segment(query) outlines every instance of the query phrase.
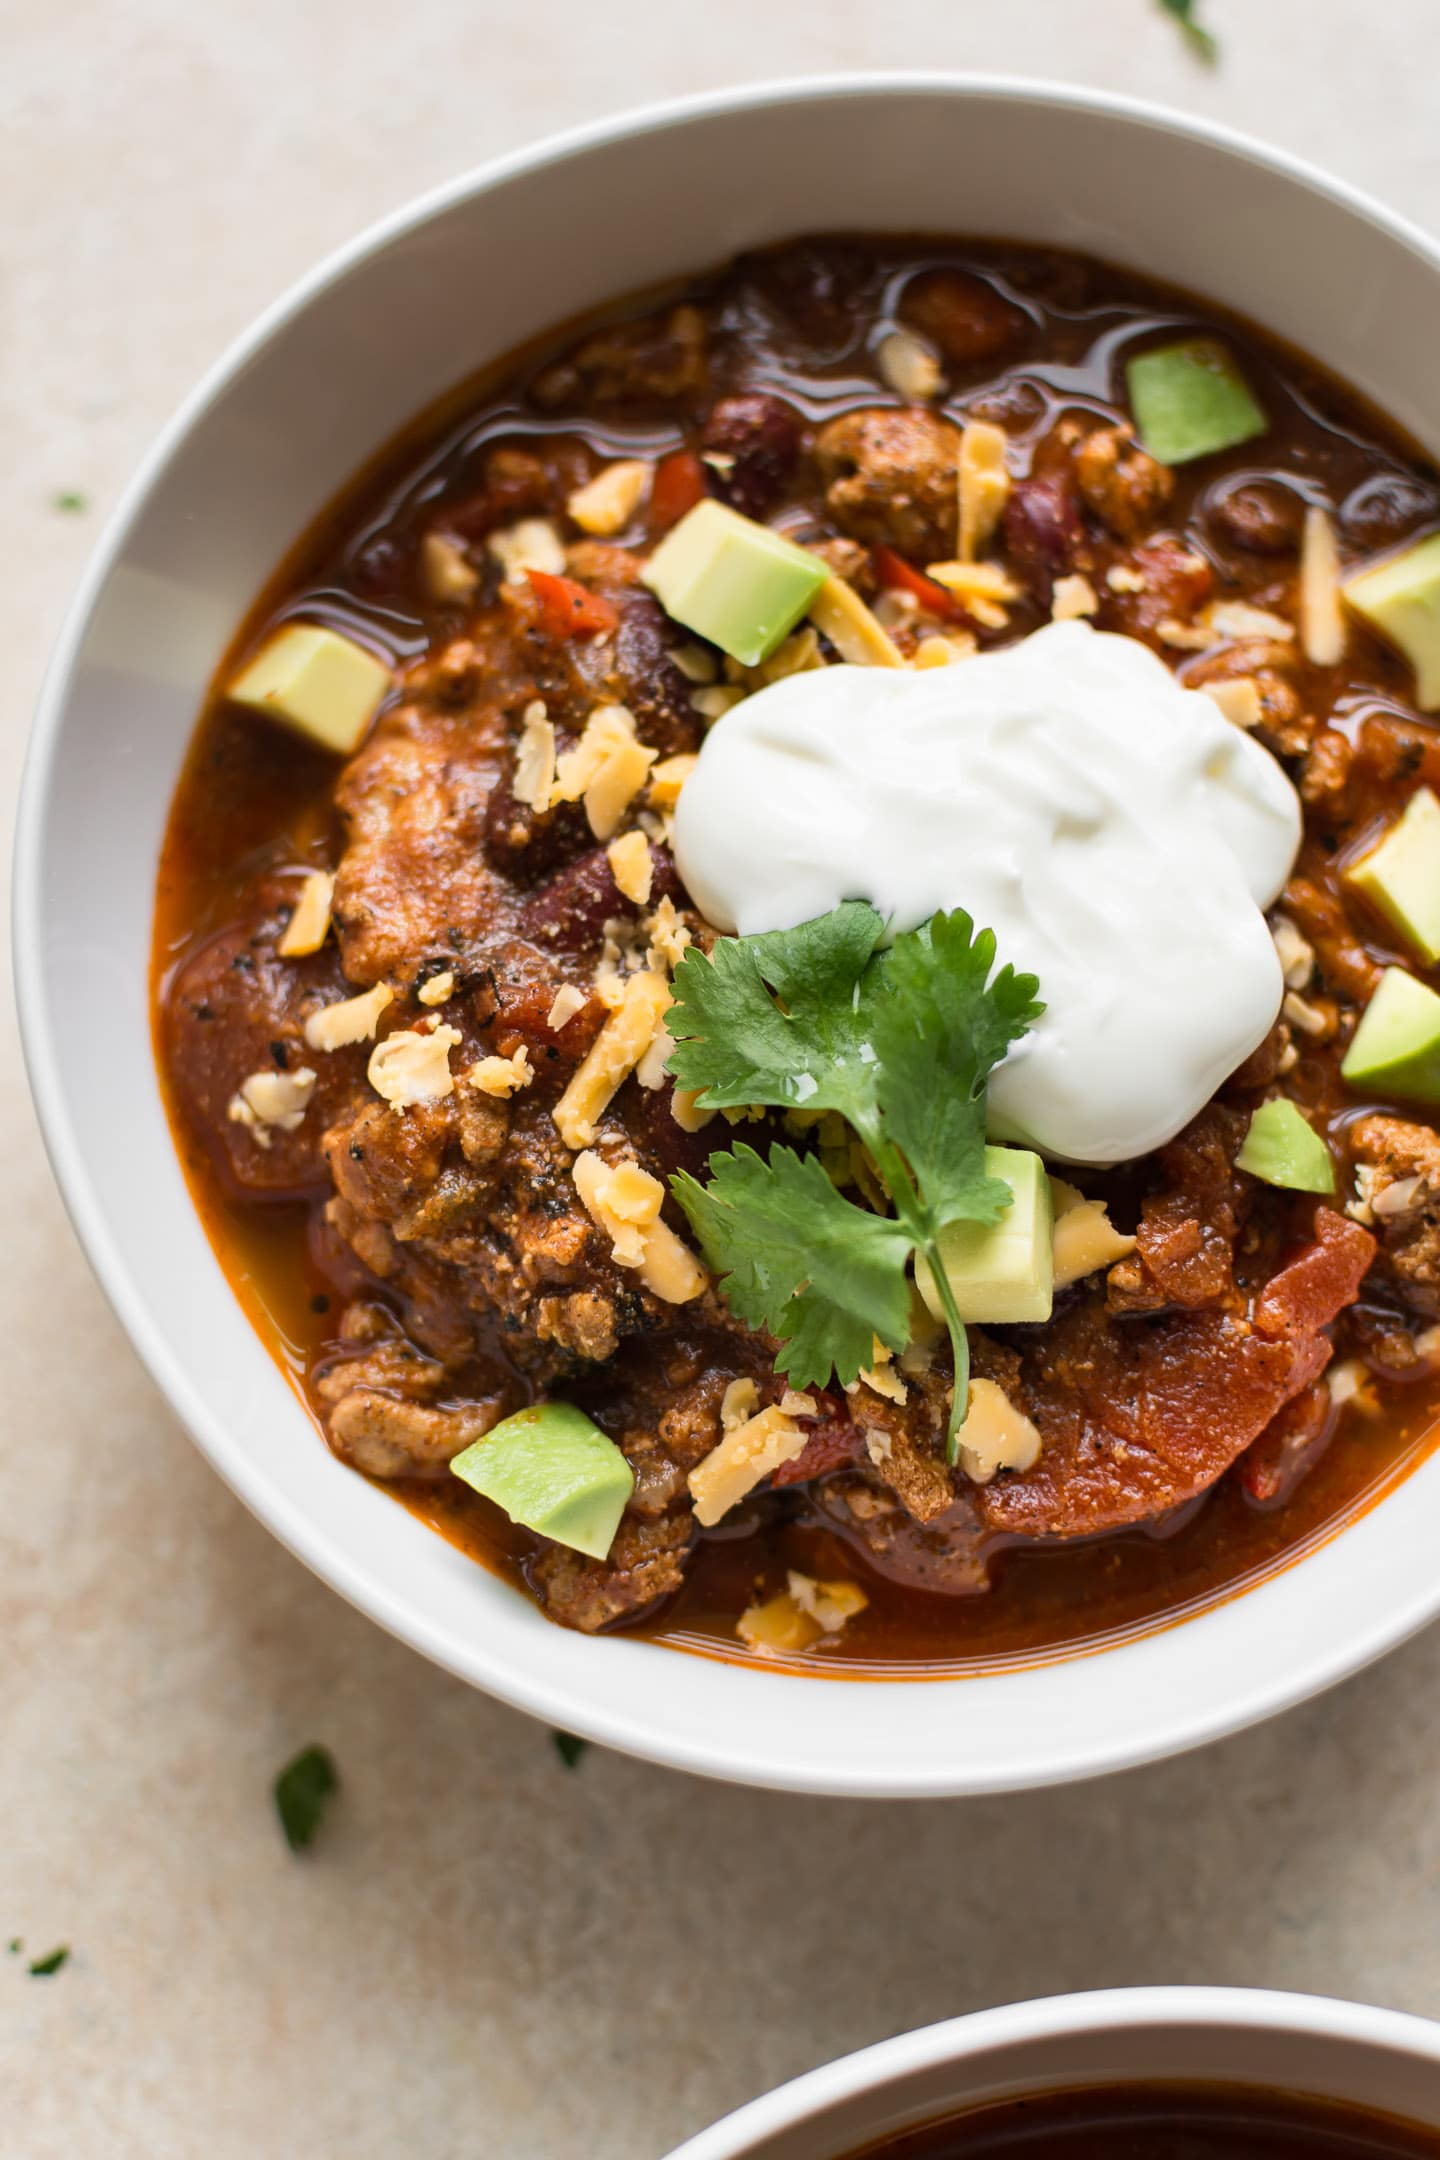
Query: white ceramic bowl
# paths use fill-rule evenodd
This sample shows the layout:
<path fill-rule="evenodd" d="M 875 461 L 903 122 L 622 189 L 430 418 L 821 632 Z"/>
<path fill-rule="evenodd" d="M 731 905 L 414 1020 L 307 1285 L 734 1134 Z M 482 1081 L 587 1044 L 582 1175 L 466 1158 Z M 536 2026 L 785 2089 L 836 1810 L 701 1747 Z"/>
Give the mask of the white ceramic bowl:
<path fill-rule="evenodd" d="M 1249 2085 L 1322 2100 L 1345 2101 L 1440 2130 L 1440 2027 L 1420 2018 L 1320 1997 L 1218 1988 L 1124 1989 L 1020 2003 L 956 2019 L 886 2041 L 803 2076 L 735 2112 L 676 2150 L 670 2160 L 842 2160 L 873 2141 L 981 2104 L 1132 2079 Z"/>
<path fill-rule="evenodd" d="M 109 526 L 65 629 L 36 722 L 16 841 L 16 974 L 32 1082 L 58 1178 L 97 1273 L 149 1369 L 219 1472 L 290 1548 L 373 1618 L 454 1672 L 553 1723 L 656 1760 L 750 1783 L 854 1795 L 939 1795 L 1059 1782 L 1161 1755 L 1253 1721 L 1350 1673 L 1430 1618 L 1440 1603 L 1440 1461 L 1291 1571 L 1189 1622 L 1105 1653 L 962 1681 L 852 1685 L 769 1674 L 628 1641 L 566 1634 L 329 1456 L 233 1299 L 187 1197 L 158 1098 L 144 998 L 155 862 L 170 796 L 208 676 L 251 599 L 313 515 L 398 426 L 485 359 L 590 306 L 769 239 L 821 228 L 933 229 L 1070 245 L 1179 281 L 1261 320 L 1349 377 L 1432 448 L 1440 447 L 1440 256 L 1420 233 L 1316 173 L 1215 129 L 1090 93 L 1003 82 L 920 77 L 847 79 L 729 92 L 602 124 L 492 166 L 407 209 L 332 258 L 265 316 L 202 384 L 159 443 Z"/>

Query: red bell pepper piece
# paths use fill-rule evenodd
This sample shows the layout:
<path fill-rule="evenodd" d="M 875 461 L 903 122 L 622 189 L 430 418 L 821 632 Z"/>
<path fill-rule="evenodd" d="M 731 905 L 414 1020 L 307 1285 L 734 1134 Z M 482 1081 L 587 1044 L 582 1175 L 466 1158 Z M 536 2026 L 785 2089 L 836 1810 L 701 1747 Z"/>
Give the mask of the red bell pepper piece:
<path fill-rule="evenodd" d="M 699 456 L 683 450 L 666 455 L 657 465 L 652 480 L 649 522 L 653 533 L 665 532 L 706 495 L 705 470 Z"/>
<path fill-rule="evenodd" d="M 607 633 L 614 630 L 619 619 L 616 611 L 609 603 L 574 580 L 530 568 L 526 574 L 537 603 L 540 627 L 550 637 L 556 640 Z"/>
<path fill-rule="evenodd" d="M 878 579 L 882 587 L 907 593 L 927 612 L 943 620 L 957 621 L 965 619 L 965 610 L 944 587 L 914 568 L 889 546 L 877 545 L 871 553 Z"/>

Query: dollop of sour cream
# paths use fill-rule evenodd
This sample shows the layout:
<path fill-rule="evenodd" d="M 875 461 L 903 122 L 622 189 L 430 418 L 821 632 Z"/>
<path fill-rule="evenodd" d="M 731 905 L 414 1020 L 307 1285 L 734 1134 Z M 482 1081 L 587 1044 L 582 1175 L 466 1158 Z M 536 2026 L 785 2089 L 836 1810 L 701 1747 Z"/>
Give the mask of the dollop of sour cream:
<path fill-rule="evenodd" d="M 1284 995 L 1280 964 L 1262 912 L 1282 890 L 1299 845 L 1302 818 L 1296 792 L 1275 760 L 1141 643 L 1070 622 L 1051 625 L 1010 647 L 927 672 L 837 665 L 787 678 L 749 697 L 710 732 L 674 820 L 677 866 L 698 906 L 719 930 L 747 935 L 795 926 L 855 897 L 873 903 L 897 934 L 957 905 L 995 933 L 999 961 L 1037 974 L 1046 1012 L 991 1078 L 990 1132 L 1070 1162 L 1100 1164 L 1133 1158 L 1173 1138 L 1269 1031 Z"/>

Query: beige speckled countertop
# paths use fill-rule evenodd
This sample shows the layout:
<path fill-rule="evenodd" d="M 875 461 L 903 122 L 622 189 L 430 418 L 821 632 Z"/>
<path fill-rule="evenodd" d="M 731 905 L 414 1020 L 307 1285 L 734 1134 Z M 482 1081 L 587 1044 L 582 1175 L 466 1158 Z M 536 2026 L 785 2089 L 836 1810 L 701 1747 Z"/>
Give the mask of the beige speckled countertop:
<path fill-rule="evenodd" d="M 36 1138 L 7 1010 L 0 1050 L 1 1273 L 6 1349 L 0 1475 L 0 1939 L 74 1954 L 48 1981 L 0 1948 L 0 2149 L 16 2160 L 241 2160 L 281 2152 L 433 2160 L 464 2154 L 651 2160 L 754 2091 L 854 2046 L 974 2005 L 1066 1988 L 1183 1979 L 1299 1986 L 1440 2013 L 1440 1633 L 1324 1700 L 1204 1755 L 1077 1791 L 904 1810 L 716 1789 L 594 1751 L 567 1774 L 541 1729 L 432 1670 L 331 1596 L 252 1522 L 191 1448 L 133 1360 L 68 1231 Z M 7 486 L 0 602 L 4 711 L 0 788 L 11 803 L 41 666 L 100 518 L 178 396 L 255 311 L 321 252 L 391 205 L 486 155 L 600 111 L 736 78 L 899 63 L 1033 71 L 1145 93 L 1271 135 L 1440 226 L 1435 0 L 1208 0 L 1226 64 L 1207 75 L 1147 0 L 915 0 L 903 13 L 853 0 L 725 0 L 725 5 L 417 0 L 394 12 L 326 1 L 4 0 L 0 68 L 0 443 Z M 300 1865 L 283 1849 L 267 1796 L 276 1766 L 314 1737 L 334 1748 L 346 1788 L 323 1843 Z M 84 491 L 85 513 L 52 508 L 61 490 Z"/>

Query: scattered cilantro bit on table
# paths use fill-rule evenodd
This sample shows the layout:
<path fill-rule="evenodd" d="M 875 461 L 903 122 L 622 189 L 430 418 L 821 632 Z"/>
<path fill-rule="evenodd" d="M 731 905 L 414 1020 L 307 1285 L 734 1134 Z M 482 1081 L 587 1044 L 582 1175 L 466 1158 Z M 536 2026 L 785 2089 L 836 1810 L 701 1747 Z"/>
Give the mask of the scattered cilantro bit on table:
<path fill-rule="evenodd" d="M 61 490 L 52 497 L 52 509 L 64 514 L 82 514 L 89 508 L 89 499 L 83 492 L 72 490 Z"/>
<path fill-rule="evenodd" d="M 339 1779 L 332 1757 L 322 1745 L 312 1745 L 296 1756 L 275 1779 L 274 1800 L 284 1835 L 291 1850 L 297 1852 L 308 1847 L 313 1841 L 331 1798 L 338 1789 Z"/>
<path fill-rule="evenodd" d="M 68 1961 L 70 1954 L 69 1946 L 61 1946 L 30 1963 L 28 1969 L 31 1976 L 40 1977 L 48 1977 L 58 1972 Z"/>
<path fill-rule="evenodd" d="M 967 1340 L 937 1248 L 941 1230 L 956 1221 L 996 1222 L 1011 1202 L 1007 1186 L 984 1172 L 986 1086 L 991 1070 L 1040 1013 L 1036 979 L 1005 967 L 993 975 L 996 942 L 961 910 L 938 914 L 882 951 L 883 918 L 864 902 L 849 902 L 793 930 L 718 941 L 710 958 L 692 949 L 677 968 L 667 1025 L 677 1044 L 667 1068 L 707 1109 L 756 1105 L 811 1112 L 838 1111 L 862 1141 L 890 1198 L 894 1215 L 878 1215 L 849 1199 L 831 1183 L 817 1157 L 776 1145 L 765 1159 L 747 1145 L 710 1155 L 706 1185 L 681 1172 L 671 1186 L 739 1318 L 782 1339 L 775 1366 L 796 1386 L 851 1382 L 874 1362 L 876 1337 L 897 1355 L 909 1341 L 910 1254 L 920 1251 L 930 1264 L 944 1305 L 956 1363 L 948 1439 L 951 1461 L 968 1402 Z"/>
<path fill-rule="evenodd" d="M 10 1939 L 7 1946 L 8 1952 L 12 1955 L 19 1954 L 23 1949 L 23 1938 L 16 1937 Z"/>
<path fill-rule="evenodd" d="M 1220 47 L 1218 38 L 1198 21 L 1197 11 L 1199 0 L 1156 0 L 1162 11 L 1174 18 L 1185 40 L 1197 57 L 1212 65 L 1219 60 Z"/>
<path fill-rule="evenodd" d="M 579 1737 L 564 1731 L 554 1730 L 551 1734 L 552 1743 L 563 1764 L 569 1769 L 576 1768 L 591 1744 Z"/>

